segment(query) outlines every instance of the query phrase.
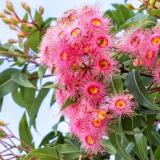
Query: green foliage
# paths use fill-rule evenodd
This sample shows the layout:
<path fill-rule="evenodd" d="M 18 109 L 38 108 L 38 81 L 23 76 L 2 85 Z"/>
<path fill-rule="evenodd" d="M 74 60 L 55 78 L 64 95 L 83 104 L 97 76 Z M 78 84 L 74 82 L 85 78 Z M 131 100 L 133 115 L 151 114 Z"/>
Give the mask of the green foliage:
<path fill-rule="evenodd" d="M 23 4 L 23 8 L 25 9 L 25 13 L 22 19 L 20 19 L 14 27 L 18 24 L 21 31 L 18 35 L 17 44 L 12 43 L 8 43 L 0 45 L 0 67 L 6 64 L 6 58 L 10 66 L 7 68 L 0 72 L 0 111 L 2 110 L 4 100 L 6 95 L 11 94 L 12 98 L 16 104 L 24 109 L 25 111 L 20 121 L 19 126 L 20 146 L 19 151 L 24 155 L 16 160 L 86 160 L 90 158 L 80 146 L 79 140 L 69 134 L 64 134 L 58 130 L 59 124 L 66 121 L 64 117 L 60 117 L 59 121 L 54 125 L 49 133 L 43 137 L 38 147 L 34 145 L 33 137 L 31 132 L 31 128 L 36 129 L 36 119 L 42 103 L 51 91 L 50 102 L 50 106 L 45 107 L 52 107 L 56 101 L 55 91 L 60 85 L 50 80 L 49 78 L 54 72 L 54 68 L 51 74 L 47 74 L 46 67 L 39 63 L 36 59 L 39 58 L 39 47 L 42 36 L 44 35 L 48 27 L 57 19 L 53 17 L 50 17 L 46 19 L 43 18 L 43 9 L 36 10 L 34 14 L 27 5 Z M 110 155 L 115 155 L 115 160 L 160 160 L 160 133 L 155 124 L 160 118 L 160 107 L 159 102 L 160 96 L 159 92 L 151 93 L 150 86 L 152 83 L 152 77 L 144 74 L 140 67 L 136 71 L 131 63 L 130 57 L 123 54 L 114 53 L 116 58 L 120 61 L 126 71 L 110 77 L 109 86 L 110 91 L 114 94 L 124 92 L 130 92 L 137 103 L 136 112 L 132 118 L 128 117 L 123 117 L 109 126 L 110 132 L 108 133 L 108 137 L 104 137 L 103 141 L 101 142 L 104 149 L 102 154 L 93 155 L 93 160 L 108 160 Z M 121 31 L 127 31 L 128 27 L 133 27 L 133 31 L 139 28 L 148 28 L 157 24 L 158 17 L 160 16 L 160 10 L 155 7 L 151 7 L 148 9 L 144 4 L 136 11 L 130 9 L 123 5 L 113 4 L 113 9 L 105 12 L 104 17 L 109 17 L 113 22 L 113 33 L 115 34 Z M 68 97 L 60 109 L 62 111 L 77 101 L 76 97 Z M 6 137 L 6 133 L 2 130 L 0 125 L 0 139 Z M 127 0 L 123 1 L 127 4 Z"/>

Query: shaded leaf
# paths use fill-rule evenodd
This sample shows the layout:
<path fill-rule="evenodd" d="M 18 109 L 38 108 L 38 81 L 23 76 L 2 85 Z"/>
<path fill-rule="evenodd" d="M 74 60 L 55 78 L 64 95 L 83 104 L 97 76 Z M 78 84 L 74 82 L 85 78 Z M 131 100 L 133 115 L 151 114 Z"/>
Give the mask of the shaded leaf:
<path fill-rule="evenodd" d="M 2 97 L 6 95 L 16 88 L 18 86 L 11 78 L 13 74 L 19 73 L 19 70 L 15 69 L 11 68 L 13 69 L 8 69 L 0 73 L 0 97 Z"/>
<path fill-rule="evenodd" d="M 75 103 L 75 99 L 71 97 L 68 97 L 67 99 L 61 108 L 61 112 L 64 108 L 65 109 L 71 105 Z"/>
<path fill-rule="evenodd" d="M 154 110 L 160 110 L 160 108 L 154 103 L 152 99 L 149 95 L 148 92 L 144 86 L 140 78 L 140 76 L 138 72 L 139 71 L 132 70 L 134 71 L 132 71 L 127 75 L 125 80 L 125 84 L 129 90 L 133 95 L 134 97 L 138 102 L 138 103 L 147 108 Z"/>
<path fill-rule="evenodd" d="M 47 95 L 49 91 L 50 90 L 42 87 L 39 92 L 33 103 L 31 105 L 29 109 L 30 124 L 30 125 L 34 125 L 35 127 L 35 121 L 40 107 L 42 102 Z M 49 82 L 48 82 L 43 85 L 48 85 L 51 83 Z"/>
<path fill-rule="evenodd" d="M 33 157 L 38 158 L 41 160 L 59 160 L 59 158 L 57 152 L 54 148 L 50 147 L 43 147 L 45 148 L 40 148 L 36 150 L 34 150 L 29 153 L 29 157 Z"/>
<path fill-rule="evenodd" d="M 23 73 L 19 74 L 15 74 L 12 76 L 12 80 L 16 82 L 18 84 L 24 87 L 32 88 L 36 88 L 35 87 L 28 79 L 27 75 Z"/>
<path fill-rule="evenodd" d="M 31 134 L 29 126 L 27 122 L 26 114 L 24 112 L 24 115 L 23 115 L 19 125 L 19 133 L 21 141 L 21 145 L 25 148 L 31 148 L 33 149 L 34 147 L 32 134 Z"/>

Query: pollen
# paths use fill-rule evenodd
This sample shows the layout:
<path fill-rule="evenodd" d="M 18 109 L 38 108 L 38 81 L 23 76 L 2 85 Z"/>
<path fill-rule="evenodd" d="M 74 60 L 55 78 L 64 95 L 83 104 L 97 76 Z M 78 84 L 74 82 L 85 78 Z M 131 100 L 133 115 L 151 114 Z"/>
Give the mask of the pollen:
<path fill-rule="evenodd" d="M 102 123 L 101 124 L 101 119 L 94 119 L 92 123 L 94 127 L 100 127 Z"/>
<path fill-rule="evenodd" d="M 94 26 L 98 27 L 102 25 L 102 23 L 100 19 L 96 18 L 95 18 L 91 20 L 91 24 Z"/>
<path fill-rule="evenodd" d="M 120 109 L 124 109 L 125 108 L 127 104 L 126 101 L 122 100 L 124 99 L 120 99 L 116 101 L 115 104 L 116 108 Z"/>
<path fill-rule="evenodd" d="M 139 45 L 140 41 L 140 38 L 137 36 L 136 36 L 132 38 L 131 41 L 131 45 L 135 47 Z"/>
<path fill-rule="evenodd" d="M 91 47 L 90 46 L 86 46 L 84 49 L 84 52 L 87 53 L 91 52 Z"/>
<path fill-rule="evenodd" d="M 72 30 L 71 33 L 72 37 L 78 37 L 80 35 L 81 31 L 79 28 L 76 28 Z"/>
<path fill-rule="evenodd" d="M 58 37 L 61 39 L 63 39 L 65 36 L 65 32 L 63 31 L 59 33 Z"/>
<path fill-rule="evenodd" d="M 160 36 L 155 36 L 157 37 L 153 37 L 151 41 L 154 46 L 156 46 L 160 44 Z"/>
<path fill-rule="evenodd" d="M 60 56 L 60 57 L 62 61 L 66 61 L 68 57 L 67 53 L 64 51 L 63 51 Z"/>
<path fill-rule="evenodd" d="M 90 136 L 90 135 L 86 137 L 86 140 L 87 144 L 92 145 L 95 143 L 95 142 L 92 136 Z"/>
<path fill-rule="evenodd" d="M 99 64 L 100 68 L 101 68 L 105 70 L 109 69 L 110 67 L 110 63 L 107 59 L 103 59 L 99 61 Z"/>
<path fill-rule="evenodd" d="M 99 110 L 98 113 L 98 118 L 102 120 L 104 120 L 107 116 L 107 114 L 105 110 Z"/>
<path fill-rule="evenodd" d="M 75 72 L 79 69 L 79 65 L 77 63 L 73 63 L 71 66 L 71 70 L 74 72 Z"/>
<path fill-rule="evenodd" d="M 94 95 L 98 94 L 99 90 L 98 87 L 94 86 L 90 86 L 88 89 L 89 94 Z"/>
<path fill-rule="evenodd" d="M 146 52 L 146 57 L 149 61 L 150 60 L 154 57 L 154 52 L 150 51 Z"/>
<path fill-rule="evenodd" d="M 108 46 L 108 39 L 104 37 L 99 37 L 97 40 L 97 44 L 100 48 L 104 48 L 104 47 Z"/>

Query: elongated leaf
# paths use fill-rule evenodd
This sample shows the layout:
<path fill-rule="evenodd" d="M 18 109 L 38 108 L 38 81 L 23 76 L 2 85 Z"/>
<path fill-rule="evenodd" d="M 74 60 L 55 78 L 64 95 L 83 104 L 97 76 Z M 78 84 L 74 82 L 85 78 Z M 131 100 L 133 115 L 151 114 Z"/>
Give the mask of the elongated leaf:
<path fill-rule="evenodd" d="M 155 160 L 160 160 L 160 147 L 158 147 L 155 152 L 154 155 Z"/>
<path fill-rule="evenodd" d="M 42 88 L 39 92 L 33 103 L 31 105 L 29 110 L 30 124 L 30 125 L 34 125 L 35 127 L 35 121 L 40 107 L 42 102 L 47 95 L 49 91 L 49 89 L 43 88 L 42 86 Z M 45 84 L 43 85 L 48 85 L 51 83 L 49 82 Z"/>
<path fill-rule="evenodd" d="M 123 91 L 123 83 L 121 78 L 120 75 L 115 75 L 109 79 L 112 79 L 109 81 L 111 81 L 109 86 L 110 86 L 112 92 L 116 94 L 117 93 L 119 93 Z"/>
<path fill-rule="evenodd" d="M 135 99 L 136 99 L 138 103 L 147 108 L 154 110 L 160 110 L 160 108 L 154 103 L 152 99 L 149 95 L 140 78 L 140 76 L 138 72 L 139 71 L 132 70 L 134 71 L 132 71 L 127 75 L 125 80 L 125 84 L 129 90 L 133 95 Z"/>
<path fill-rule="evenodd" d="M 141 160 L 148 160 L 147 145 L 147 141 L 146 137 L 142 134 L 137 134 L 136 136 L 135 134 L 135 138 L 136 144 L 134 150 L 137 155 L 140 159 Z"/>
<path fill-rule="evenodd" d="M 75 103 L 75 101 L 72 97 L 68 97 L 64 104 L 63 105 L 61 109 L 62 110 L 68 107 L 74 103 Z"/>
<path fill-rule="evenodd" d="M 23 74 L 15 74 L 12 76 L 12 80 L 14 81 L 18 84 L 24 87 L 33 88 L 35 88 L 33 84 L 29 81 L 27 75 L 26 75 L 22 73 Z"/>
<path fill-rule="evenodd" d="M 38 70 L 38 75 L 40 79 L 42 79 L 45 73 L 46 69 L 47 68 L 43 65 L 41 65 Z"/>
<path fill-rule="evenodd" d="M 38 158 L 41 160 L 59 160 L 59 158 L 57 152 L 54 148 L 50 147 L 43 147 L 45 148 L 40 148 L 36 150 L 34 150 L 29 153 L 29 157 L 33 157 Z"/>
<path fill-rule="evenodd" d="M 107 153 L 108 152 L 110 154 L 115 155 L 116 154 L 116 150 L 109 140 L 107 139 L 106 139 L 102 141 L 102 146 L 103 144 L 104 150 L 105 148 Z"/>
<path fill-rule="evenodd" d="M 56 137 L 56 132 L 54 131 L 52 131 L 46 135 L 41 142 L 39 146 L 40 147 L 44 145 L 49 144 L 49 141 Z"/>
<path fill-rule="evenodd" d="M 52 22 L 57 20 L 57 18 L 49 17 L 51 18 L 47 18 L 41 25 L 41 27 L 47 29 L 49 26 L 50 28 L 50 26 Z"/>
<path fill-rule="evenodd" d="M 15 74 L 19 72 L 19 70 L 17 69 L 15 69 L 11 68 L 13 69 L 8 69 L 0 73 L 0 97 L 2 97 L 6 95 L 16 88 L 18 86 L 11 78 L 13 73 L 14 74 Z"/>
<path fill-rule="evenodd" d="M 134 12 L 128 9 L 123 5 L 115 4 L 113 4 L 114 10 L 109 10 L 105 12 L 104 16 L 109 16 L 117 27 L 119 27 L 125 23 L 128 19 L 134 16 Z"/>
<path fill-rule="evenodd" d="M 113 133 L 109 135 L 109 139 L 114 147 L 115 147 L 116 150 L 118 155 L 119 155 L 126 160 L 132 160 L 131 156 L 127 153 L 127 151 L 121 142 L 121 139 L 118 137 L 120 136 L 118 136 L 114 133 Z"/>
<path fill-rule="evenodd" d="M 0 98 L 0 111 L 1 113 L 3 102 L 3 98 Z"/>
<path fill-rule="evenodd" d="M 30 148 L 34 149 L 33 139 L 32 135 L 30 131 L 30 129 L 27 122 L 26 114 L 24 112 L 24 115 L 23 115 L 19 125 L 19 133 L 21 141 L 21 145 L 25 148 Z"/>

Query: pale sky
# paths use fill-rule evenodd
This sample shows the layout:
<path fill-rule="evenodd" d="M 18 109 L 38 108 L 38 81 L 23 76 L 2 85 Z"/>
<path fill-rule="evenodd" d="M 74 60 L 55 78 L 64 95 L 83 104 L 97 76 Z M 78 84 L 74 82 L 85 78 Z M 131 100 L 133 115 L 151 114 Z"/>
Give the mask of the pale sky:
<path fill-rule="evenodd" d="M 45 9 L 44 17 L 46 18 L 51 17 L 60 17 L 63 13 L 65 11 L 69 9 L 76 8 L 77 8 L 84 5 L 90 4 L 94 4 L 99 5 L 102 11 L 104 11 L 111 7 L 110 3 L 124 3 L 124 0 L 71 0 L 24 0 L 22 2 L 26 2 L 32 6 L 32 10 L 33 10 L 39 7 L 38 6 L 42 5 Z M 50 110 L 48 101 L 50 100 L 50 96 L 48 96 L 44 101 L 39 112 L 37 119 L 37 128 L 39 133 L 34 132 L 33 130 L 34 135 L 34 139 L 37 145 L 41 140 L 41 138 L 45 135 L 50 131 L 51 131 L 51 127 L 57 122 L 59 116 L 55 116 L 58 114 L 58 105 L 54 105 Z M 18 136 L 18 124 L 24 111 L 22 108 L 17 106 L 13 101 L 10 95 L 9 95 L 5 97 L 5 98 L 2 111 L 0 114 L 0 119 L 2 119 L 9 123 L 9 126 L 14 133 Z M 3 42 L 7 41 L 7 39 L 15 37 L 15 33 L 10 31 L 8 27 L 6 26 L 0 21 L 0 40 Z M 11 0 L 12 2 L 15 6 L 17 12 L 21 15 L 23 15 L 23 11 L 20 5 L 22 1 L 22 0 L 15 0 Z M 3 10 L 5 5 L 6 0 L 0 0 L 0 10 Z M 59 129 L 65 132 L 67 131 L 67 126 L 66 124 L 62 124 Z M 6 64 L 2 66 L 0 66 L 0 72 L 4 69 L 5 69 L 7 65 Z M 133 0 L 135 1 L 129 1 L 133 4 L 138 5 L 138 0 Z"/>

